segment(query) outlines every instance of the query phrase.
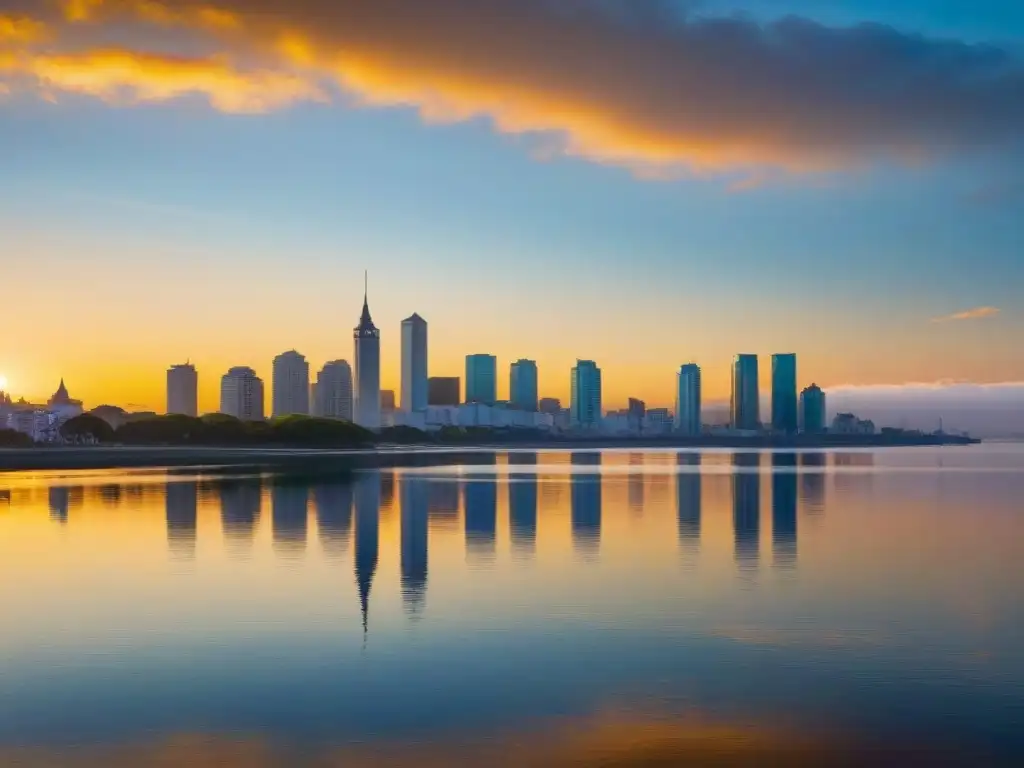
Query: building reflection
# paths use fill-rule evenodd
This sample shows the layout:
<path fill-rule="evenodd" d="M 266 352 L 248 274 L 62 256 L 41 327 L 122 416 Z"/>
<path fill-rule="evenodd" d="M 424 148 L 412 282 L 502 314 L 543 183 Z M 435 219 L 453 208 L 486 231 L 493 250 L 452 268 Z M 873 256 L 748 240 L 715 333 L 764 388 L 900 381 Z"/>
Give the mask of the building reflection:
<path fill-rule="evenodd" d="M 98 487 L 97 493 L 102 503 L 107 506 L 113 507 L 117 507 L 121 504 L 122 489 L 120 485 L 116 484 L 105 484 Z"/>
<path fill-rule="evenodd" d="M 797 502 L 798 492 L 797 455 L 792 453 L 774 453 L 772 457 L 772 531 L 773 565 L 782 568 L 791 568 L 795 566 L 797 557 Z"/>
<path fill-rule="evenodd" d="M 381 492 L 380 511 L 382 518 L 393 510 L 396 492 L 396 471 L 390 468 L 380 469 L 380 484 Z"/>
<path fill-rule="evenodd" d="M 359 476 L 354 485 L 355 530 L 354 545 L 354 569 L 360 604 L 361 615 L 364 634 L 368 632 L 369 604 L 370 593 L 379 558 L 379 530 L 381 499 L 381 474 L 377 471 L 368 471 Z"/>
<path fill-rule="evenodd" d="M 404 608 L 407 614 L 415 616 L 422 613 L 425 605 L 428 571 L 428 542 L 429 524 L 428 491 L 429 481 L 414 474 L 406 474 L 402 477 L 401 488 L 401 587 Z"/>
<path fill-rule="evenodd" d="M 223 534 L 230 550 L 251 545 L 254 537 L 261 510 L 262 494 L 262 483 L 259 477 L 234 480 L 227 480 L 220 483 L 218 490 L 220 501 Z"/>
<path fill-rule="evenodd" d="M 757 571 L 759 563 L 760 513 L 760 455 L 756 453 L 734 453 L 733 458 L 733 516 L 735 561 L 741 572 Z"/>
<path fill-rule="evenodd" d="M 838 452 L 833 454 L 832 461 L 834 471 L 832 475 L 834 485 L 837 495 L 870 490 L 874 480 L 874 474 L 871 470 L 874 465 L 874 454 L 870 452 Z"/>
<path fill-rule="evenodd" d="M 530 467 L 534 470 L 512 473 L 509 477 L 509 512 L 511 544 L 516 551 L 523 554 L 534 553 L 536 545 L 538 502 L 538 476 L 536 471 L 537 461 L 537 453 L 514 453 L 509 455 L 509 465 Z"/>
<path fill-rule="evenodd" d="M 702 488 L 701 453 L 679 453 L 677 457 L 677 471 L 676 475 L 678 535 L 680 548 L 685 553 L 694 553 L 700 549 L 702 513 Z"/>
<path fill-rule="evenodd" d="M 497 484 L 495 475 L 475 474 L 464 481 L 463 487 L 464 505 L 464 526 L 467 556 L 480 559 L 490 559 L 494 556 L 496 544 L 497 512 Z"/>
<path fill-rule="evenodd" d="M 338 557 L 344 553 L 348 545 L 352 529 L 353 485 L 349 479 L 338 479 L 333 482 L 316 484 L 312 489 L 316 508 L 318 534 L 322 549 L 330 557 Z"/>
<path fill-rule="evenodd" d="M 630 453 L 628 457 L 627 493 L 628 507 L 631 513 L 638 515 L 643 514 L 645 499 L 645 475 L 643 470 L 644 462 L 644 456 L 640 453 Z"/>
<path fill-rule="evenodd" d="M 800 454 L 801 471 L 799 476 L 800 492 L 805 513 L 813 516 L 824 512 L 826 495 L 826 474 L 827 454 L 822 452 L 806 452 Z"/>
<path fill-rule="evenodd" d="M 458 524 L 459 512 L 459 481 L 450 477 L 431 478 L 427 485 L 428 509 L 431 523 L 442 528 L 456 528 Z"/>
<path fill-rule="evenodd" d="M 308 527 L 308 507 L 309 495 L 308 486 L 301 480 L 278 477 L 273 480 L 271 499 L 272 503 L 272 534 L 274 551 L 281 555 L 302 555 L 306 547 Z"/>
<path fill-rule="evenodd" d="M 574 471 L 571 475 L 571 516 L 572 536 L 575 552 L 585 556 L 596 554 L 600 546 L 602 510 L 602 499 L 601 454 L 594 452 L 577 452 L 571 454 L 571 462 Z"/>
<path fill-rule="evenodd" d="M 63 525 L 68 523 L 70 505 L 70 493 L 68 487 L 58 486 L 51 486 L 48 491 L 48 503 L 50 520 Z"/>
<path fill-rule="evenodd" d="M 191 559 L 195 554 L 197 534 L 197 504 L 198 496 L 196 481 L 182 481 L 180 482 L 167 482 L 165 489 L 165 511 L 168 547 L 170 553 L 174 558 Z"/>

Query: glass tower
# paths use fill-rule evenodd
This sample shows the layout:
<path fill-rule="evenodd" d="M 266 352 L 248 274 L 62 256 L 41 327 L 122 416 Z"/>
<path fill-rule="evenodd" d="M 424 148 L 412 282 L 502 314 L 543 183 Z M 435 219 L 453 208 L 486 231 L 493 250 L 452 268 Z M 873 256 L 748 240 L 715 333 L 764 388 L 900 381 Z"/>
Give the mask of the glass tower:
<path fill-rule="evenodd" d="M 416 313 L 402 321 L 401 408 L 405 411 L 425 411 L 428 404 L 428 329 L 426 321 Z"/>
<path fill-rule="evenodd" d="M 482 403 L 488 405 L 493 405 L 497 402 L 496 383 L 496 356 L 484 354 L 475 354 L 466 356 L 466 372 L 465 399 L 467 403 Z"/>
<path fill-rule="evenodd" d="M 571 388 L 570 419 L 572 426 L 587 429 L 600 427 L 602 413 L 601 406 L 602 393 L 601 388 L 601 371 L 594 361 L 578 360 L 571 374 Z"/>
<path fill-rule="evenodd" d="M 513 406 L 524 411 L 534 412 L 538 411 L 538 374 L 536 362 L 531 360 L 521 359 L 511 365 L 510 372 L 510 400 Z"/>
<path fill-rule="evenodd" d="M 793 435 L 798 429 L 797 368 L 796 354 L 774 354 L 772 358 L 772 430 Z"/>
<path fill-rule="evenodd" d="M 701 395 L 701 370 L 696 364 L 686 364 L 681 367 L 677 377 L 677 387 L 675 429 L 679 432 L 686 435 L 699 435 L 702 430 Z"/>
<path fill-rule="evenodd" d="M 760 428 L 759 380 L 758 357 L 753 354 L 740 354 L 735 357 L 732 369 L 731 424 L 734 429 L 745 430 L 756 430 Z"/>

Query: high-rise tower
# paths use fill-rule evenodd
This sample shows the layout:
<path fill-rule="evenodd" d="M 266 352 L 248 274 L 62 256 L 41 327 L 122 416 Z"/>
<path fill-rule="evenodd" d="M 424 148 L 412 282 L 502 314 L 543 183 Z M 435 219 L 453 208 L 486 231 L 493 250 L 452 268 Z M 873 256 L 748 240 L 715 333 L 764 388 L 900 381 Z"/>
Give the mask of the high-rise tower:
<path fill-rule="evenodd" d="M 427 322 L 416 313 L 402 321 L 401 330 L 402 335 L 401 392 L 401 409 L 408 412 L 425 411 L 428 405 L 428 333 Z"/>
<path fill-rule="evenodd" d="M 355 422 L 368 429 L 378 429 L 381 425 L 380 389 L 380 332 L 373 323 L 368 306 L 368 293 L 367 286 L 364 282 L 364 303 L 359 324 L 354 330 L 356 391 L 355 396 Z"/>

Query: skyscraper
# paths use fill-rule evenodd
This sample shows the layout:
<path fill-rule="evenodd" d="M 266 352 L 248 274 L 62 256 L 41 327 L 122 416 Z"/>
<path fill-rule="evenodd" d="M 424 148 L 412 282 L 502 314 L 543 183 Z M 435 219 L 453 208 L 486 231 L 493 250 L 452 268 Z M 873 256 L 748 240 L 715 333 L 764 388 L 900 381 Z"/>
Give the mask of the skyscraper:
<path fill-rule="evenodd" d="M 702 432 L 701 371 L 698 365 L 692 363 L 683 365 L 677 375 L 676 412 L 674 426 L 679 433 L 687 435 L 698 435 Z"/>
<path fill-rule="evenodd" d="M 187 363 L 183 365 L 174 365 L 167 370 L 167 414 L 180 414 L 194 417 L 198 415 L 197 392 L 197 385 L 198 381 L 197 372 L 193 365 Z"/>
<path fill-rule="evenodd" d="M 273 362 L 273 401 L 272 416 L 279 417 L 295 414 L 309 415 L 309 365 L 304 356 L 293 349 L 276 357 Z"/>
<path fill-rule="evenodd" d="M 359 324 L 354 330 L 356 390 L 355 415 L 356 423 L 368 429 L 378 429 L 381 424 L 380 389 L 380 332 L 373 323 L 368 306 L 368 295 L 364 289 L 364 304 Z"/>
<path fill-rule="evenodd" d="M 416 313 L 402 321 L 401 328 L 402 361 L 401 368 L 401 408 L 405 411 L 424 411 L 428 404 L 428 327 L 426 321 Z"/>
<path fill-rule="evenodd" d="M 470 403 L 481 403 L 493 406 L 497 401 L 496 384 L 496 356 L 484 354 L 473 354 L 466 357 L 466 381 L 465 402 Z"/>
<path fill-rule="evenodd" d="M 429 377 L 428 382 L 428 405 L 433 406 L 458 406 L 461 401 L 461 383 L 459 377 Z"/>
<path fill-rule="evenodd" d="M 817 385 L 812 383 L 809 387 L 805 388 L 800 395 L 800 428 L 804 433 L 816 434 L 824 432 L 826 427 L 826 395 Z"/>
<path fill-rule="evenodd" d="M 796 354 L 774 354 L 772 358 L 772 429 L 777 432 L 792 434 L 796 433 L 798 428 L 797 368 Z"/>
<path fill-rule="evenodd" d="M 246 367 L 236 367 L 229 370 L 227 374 L 222 378 L 221 389 L 221 403 L 220 412 L 237 418 L 244 421 L 262 421 L 264 417 L 264 388 L 263 381 L 258 377 L 253 369 Z"/>
<path fill-rule="evenodd" d="M 521 359 L 511 364 L 510 370 L 510 401 L 513 406 L 524 411 L 534 412 L 538 411 L 538 372 L 536 362 L 531 360 Z"/>
<path fill-rule="evenodd" d="M 602 415 L 602 396 L 601 371 L 594 361 L 578 360 L 571 374 L 570 411 L 570 422 L 573 427 L 588 429 L 593 429 L 600 426 Z"/>
<path fill-rule="evenodd" d="M 353 417 L 353 392 L 352 371 L 348 362 L 344 360 L 337 360 L 326 363 L 318 374 L 316 388 L 316 401 L 314 405 L 314 414 L 321 417 L 341 420 L 352 421 Z"/>
<path fill-rule="evenodd" d="M 734 429 L 747 430 L 756 430 L 760 428 L 759 382 L 758 359 L 755 354 L 740 354 L 735 357 L 732 370 L 731 413 L 731 424 Z"/>

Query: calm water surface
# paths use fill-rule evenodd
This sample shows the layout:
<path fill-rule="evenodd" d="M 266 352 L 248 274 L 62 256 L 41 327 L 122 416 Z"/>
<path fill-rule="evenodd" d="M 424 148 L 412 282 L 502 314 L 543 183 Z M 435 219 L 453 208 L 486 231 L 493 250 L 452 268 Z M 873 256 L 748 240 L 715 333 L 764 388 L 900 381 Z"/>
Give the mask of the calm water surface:
<path fill-rule="evenodd" d="M 966 763 L 1024 760 L 1024 445 L 996 444 L 965 448 L 899 449 L 844 453 L 508 452 L 486 457 L 485 464 L 304 476 L 230 470 L 0 474 L 0 763 L 137 766 L 154 762 L 220 765 L 425 763 L 534 764 L 627 764 L 643 755 L 718 755 L 850 753 L 856 749 L 927 750 Z"/>

